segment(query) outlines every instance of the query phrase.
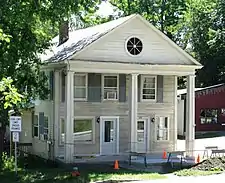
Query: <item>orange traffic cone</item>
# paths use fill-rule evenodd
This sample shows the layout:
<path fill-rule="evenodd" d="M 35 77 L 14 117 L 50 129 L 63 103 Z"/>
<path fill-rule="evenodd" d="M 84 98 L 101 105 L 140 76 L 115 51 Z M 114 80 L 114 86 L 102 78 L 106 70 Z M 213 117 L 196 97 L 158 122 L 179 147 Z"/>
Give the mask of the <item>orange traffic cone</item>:
<path fill-rule="evenodd" d="M 200 163 L 200 155 L 198 154 L 196 161 L 196 163 Z"/>
<path fill-rule="evenodd" d="M 118 170 L 119 169 L 119 165 L 118 160 L 115 160 L 114 167 L 115 170 Z"/>
<path fill-rule="evenodd" d="M 163 159 L 167 159 L 167 154 L 165 150 L 163 152 L 163 156 L 162 157 Z"/>

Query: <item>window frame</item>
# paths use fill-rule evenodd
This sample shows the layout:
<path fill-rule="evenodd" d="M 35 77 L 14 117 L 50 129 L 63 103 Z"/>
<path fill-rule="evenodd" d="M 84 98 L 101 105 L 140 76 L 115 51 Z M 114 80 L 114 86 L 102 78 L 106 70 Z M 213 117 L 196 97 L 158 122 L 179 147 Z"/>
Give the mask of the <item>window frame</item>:
<path fill-rule="evenodd" d="M 95 144 L 95 117 L 93 116 L 77 116 L 73 118 L 73 122 L 75 120 L 91 120 L 92 122 L 92 140 L 90 141 L 75 141 L 75 139 L 72 140 L 74 140 L 74 144 Z"/>
<path fill-rule="evenodd" d="M 34 116 L 37 116 L 38 121 L 38 125 L 34 125 L 34 121 L 32 127 L 33 132 L 32 135 L 33 133 L 33 138 L 39 139 L 39 129 L 40 131 L 39 126 L 39 115 L 38 114 L 34 114 Z M 36 137 L 34 134 L 34 127 L 37 127 L 38 129 L 38 135 Z"/>
<path fill-rule="evenodd" d="M 199 120 L 200 118 L 200 125 L 212 125 L 219 124 L 219 115 L 221 112 L 222 111 L 218 108 L 201 108 L 200 111 Z M 216 110 L 217 118 L 217 122 L 216 123 L 212 123 L 212 118 L 214 117 L 206 117 L 206 110 Z M 205 114 L 205 116 L 203 117 L 201 117 L 201 111 L 204 110 Z M 209 123 L 207 123 L 207 118 L 210 118 L 211 120 L 211 122 Z M 206 120 L 205 121 L 203 124 L 201 121 L 202 118 Z"/>
<path fill-rule="evenodd" d="M 59 145 L 61 145 L 65 144 L 65 125 L 66 127 L 65 118 L 64 117 L 60 117 L 59 120 L 59 125 L 58 123 L 59 127 Z M 64 120 L 64 141 L 62 141 L 62 137 L 61 134 L 62 136 L 62 131 L 61 124 L 62 120 Z"/>
<path fill-rule="evenodd" d="M 156 123 L 155 128 L 155 140 L 158 142 L 166 142 L 170 141 L 170 117 L 166 115 L 157 115 L 159 116 L 155 116 L 155 120 L 156 118 L 155 123 Z M 158 127 L 157 128 L 159 121 L 160 117 L 167 118 L 168 119 L 167 124 L 168 128 L 167 126 L 167 140 L 161 140 L 159 139 L 158 141 L 157 137 L 157 133 Z"/>
<path fill-rule="evenodd" d="M 86 73 L 74 73 L 74 77 L 73 75 L 74 79 L 74 81 L 73 88 L 74 86 L 73 90 L 74 88 L 73 97 L 76 102 L 77 101 L 87 101 L 88 95 L 88 74 Z M 75 83 L 76 85 L 75 81 L 75 77 L 77 76 L 85 76 L 85 87 L 84 85 L 85 89 L 85 98 L 75 98 L 75 91 L 76 87 L 82 87 L 80 86 L 76 86 Z"/>
<path fill-rule="evenodd" d="M 157 76 L 149 75 L 141 75 L 141 85 L 140 100 L 142 102 L 146 101 L 149 102 L 156 102 L 157 98 Z M 143 93 L 144 85 L 143 87 L 144 81 L 145 78 L 154 78 L 155 80 L 155 99 L 143 99 Z"/>
<path fill-rule="evenodd" d="M 119 99 L 119 74 L 102 74 L 102 80 L 101 78 L 102 82 L 101 81 L 102 85 L 101 89 L 102 88 L 101 92 L 102 94 L 102 100 L 105 101 L 118 101 Z M 116 89 L 117 94 L 117 98 L 115 99 L 105 99 L 104 94 L 105 88 L 104 83 L 105 85 L 105 77 L 107 77 L 108 76 L 113 76 L 117 77 L 117 91 Z"/>
<path fill-rule="evenodd" d="M 44 115 L 44 120 L 46 119 L 45 118 L 49 119 L 48 120 L 48 127 L 46 128 L 45 125 L 45 121 L 44 122 L 43 129 L 43 140 L 45 141 L 49 141 L 50 137 L 49 134 L 50 136 L 49 131 L 50 130 L 49 127 L 50 119 L 49 121 L 50 117 L 48 115 Z M 48 131 L 47 135 L 47 139 L 45 139 L 45 133 L 46 135 L 45 131 L 47 129 Z"/>
<path fill-rule="evenodd" d="M 62 70 L 60 73 L 60 102 L 63 103 L 65 102 L 66 98 L 66 75 Z"/>

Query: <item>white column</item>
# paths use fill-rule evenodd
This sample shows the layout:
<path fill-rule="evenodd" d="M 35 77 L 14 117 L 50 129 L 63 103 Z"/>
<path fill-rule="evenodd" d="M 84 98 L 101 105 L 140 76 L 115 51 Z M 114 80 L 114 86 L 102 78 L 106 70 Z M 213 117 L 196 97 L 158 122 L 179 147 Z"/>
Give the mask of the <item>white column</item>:
<path fill-rule="evenodd" d="M 194 150 L 195 132 L 195 75 L 189 75 L 187 78 L 187 87 L 186 104 L 186 132 L 185 136 L 186 144 L 186 148 L 185 148 L 187 152 L 190 156 L 193 156 L 194 154 L 193 150 Z"/>
<path fill-rule="evenodd" d="M 54 74 L 54 115 L 53 113 L 54 117 L 54 123 L 53 121 L 54 125 L 53 127 L 54 135 L 54 155 L 55 157 L 58 156 L 59 134 L 60 123 L 59 122 L 59 116 L 60 100 L 60 73 L 59 71 L 55 71 Z"/>
<path fill-rule="evenodd" d="M 132 74 L 130 77 L 129 97 L 129 109 L 130 133 L 130 140 L 131 144 L 130 145 L 130 149 L 132 152 L 136 152 L 137 148 L 137 121 L 138 97 L 138 74 Z"/>
<path fill-rule="evenodd" d="M 177 109 L 178 111 L 177 106 L 178 102 L 177 95 L 177 91 L 178 83 L 177 85 L 178 80 L 177 82 L 178 77 L 176 75 L 174 79 L 175 80 L 174 83 L 175 81 L 174 88 L 174 118 L 173 116 L 174 120 L 174 133 L 173 131 L 174 139 L 174 149 L 176 152 L 177 148 L 177 143 L 178 127 L 178 114 Z"/>
<path fill-rule="evenodd" d="M 73 132 L 74 128 L 73 118 L 74 114 L 74 99 L 73 95 L 74 91 L 74 72 L 68 71 L 66 77 L 66 91 L 65 110 L 65 161 L 66 163 L 70 163 L 73 162 L 74 150 Z"/>

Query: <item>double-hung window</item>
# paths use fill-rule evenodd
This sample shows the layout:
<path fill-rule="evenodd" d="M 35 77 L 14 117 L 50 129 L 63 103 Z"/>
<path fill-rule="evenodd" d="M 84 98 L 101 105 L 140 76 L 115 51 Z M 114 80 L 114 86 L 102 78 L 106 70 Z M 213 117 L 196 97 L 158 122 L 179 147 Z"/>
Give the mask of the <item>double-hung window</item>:
<path fill-rule="evenodd" d="M 119 86 L 119 79 L 118 75 L 104 75 L 103 78 L 103 94 L 104 100 L 118 100 Z"/>
<path fill-rule="evenodd" d="M 43 134 L 44 136 L 44 140 L 48 140 L 49 138 L 49 128 L 48 127 L 49 121 L 47 116 L 45 116 L 44 119 L 44 134 Z"/>
<path fill-rule="evenodd" d="M 87 100 L 87 74 L 75 74 L 74 77 L 74 99 L 77 100 Z"/>
<path fill-rule="evenodd" d="M 141 97 L 142 101 L 152 101 L 150 100 L 155 101 L 156 99 L 156 76 L 142 76 L 141 85 Z"/>
<path fill-rule="evenodd" d="M 39 137 L 39 122 L 38 115 L 34 115 L 34 117 L 33 121 L 34 119 L 33 124 L 33 137 Z"/>

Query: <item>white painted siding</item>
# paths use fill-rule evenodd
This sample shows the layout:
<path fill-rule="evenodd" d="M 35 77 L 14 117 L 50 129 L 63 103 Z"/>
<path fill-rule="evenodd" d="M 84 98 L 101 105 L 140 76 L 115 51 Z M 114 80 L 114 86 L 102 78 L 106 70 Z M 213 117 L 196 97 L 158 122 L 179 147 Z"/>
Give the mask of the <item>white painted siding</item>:
<path fill-rule="evenodd" d="M 130 63 L 131 62 L 136 62 L 158 64 L 193 64 L 190 60 L 186 59 L 184 55 L 179 52 L 158 34 L 154 31 L 148 26 L 137 18 L 136 18 L 129 22 L 125 24 L 118 28 L 113 32 L 103 38 L 99 40 L 94 43 L 84 51 L 74 57 L 74 59 L 89 60 L 101 61 L 124 62 Z M 135 36 L 141 39 L 143 43 L 143 49 L 141 53 L 137 56 L 130 56 L 126 51 L 125 46 L 126 40 L 133 36 Z"/>
<path fill-rule="evenodd" d="M 149 142 L 150 152 L 162 152 L 164 149 L 169 150 L 173 150 L 174 146 L 174 138 L 173 133 L 175 128 L 174 125 L 174 121 L 173 117 L 174 113 L 174 80 L 175 82 L 174 76 L 164 76 L 163 88 L 164 88 L 163 95 L 164 99 L 164 103 L 160 103 L 138 102 L 138 117 L 147 117 L 154 118 L 156 114 L 170 117 L 169 130 L 169 141 L 165 142 L 156 141 L 156 136 L 155 132 L 156 128 L 155 123 L 150 123 L 150 135 Z M 88 116 L 92 117 L 105 116 L 120 116 L 119 129 L 119 136 L 120 134 L 119 145 L 120 153 L 124 153 L 130 150 L 129 146 L 130 140 L 130 125 L 128 117 L 128 102 L 122 103 L 110 101 L 111 102 L 93 102 L 95 103 L 87 102 L 75 102 L 74 109 L 74 116 Z M 100 124 L 95 122 L 95 143 L 81 144 L 75 143 L 74 146 L 75 150 L 75 154 L 81 155 L 88 154 L 99 154 L 100 147 Z M 65 104 L 61 103 L 60 108 L 60 116 L 64 117 L 65 113 L 64 109 L 64 105 Z M 57 155 L 63 155 L 64 151 L 64 147 L 60 145 L 59 151 Z"/>
<path fill-rule="evenodd" d="M 52 152 L 50 152 L 50 149 L 52 149 L 48 143 L 44 140 L 40 140 L 40 138 L 32 137 L 32 116 L 31 112 L 27 111 L 22 115 L 22 131 L 20 135 L 20 142 L 25 143 L 32 143 L 31 153 L 38 155 L 44 158 L 49 158 L 49 157 Z M 40 111 L 41 112 L 44 112 L 45 115 L 49 117 L 49 127 L 48 125 L 49 131 L 50 139 L 53 139 L 53 102 L 51 101 L 42 101 L 39 105 L 35 107 L 35 114 L 38 115 Z"/>

